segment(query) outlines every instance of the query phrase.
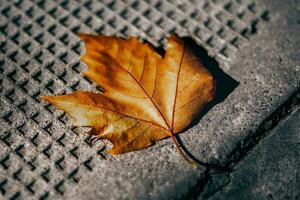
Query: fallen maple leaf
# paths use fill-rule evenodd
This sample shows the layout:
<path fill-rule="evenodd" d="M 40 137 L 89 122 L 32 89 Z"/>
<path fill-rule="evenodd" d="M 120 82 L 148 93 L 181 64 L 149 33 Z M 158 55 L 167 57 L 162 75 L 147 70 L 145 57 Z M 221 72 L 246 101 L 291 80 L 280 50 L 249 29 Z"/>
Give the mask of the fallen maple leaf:
<path fill-rule="evenodd" d="M 68 113 L 74 120 L 74 125 L 92 127 L 90 134 L 97 135 L 102 139 L 108 139 L 113 145 L 108 154 L 119 154 L 145 148 L 166 137 L 171 136 L 182 154 L 186 159 L 174 138 L 174 134 L 181 132 L 194 118 L 202 107 L 213 98 L 215 87 L 213 78 L 198 59 L 179 37 L 172 35 L 168 40 L 165 57 L 160 56 L 148 43 L 141 43 L 134 37 L 125 40 L 121 38 L 104 36 L 97 36 L 85 34 L 79 34 L 86 44 L 86 54 L 80 58 L 90 67 L 84 74 L 104 88 L 104 93 L 97 93 L 78 91 L 72 94 L 57 96 L 43 96 L 42 98 Z"/>

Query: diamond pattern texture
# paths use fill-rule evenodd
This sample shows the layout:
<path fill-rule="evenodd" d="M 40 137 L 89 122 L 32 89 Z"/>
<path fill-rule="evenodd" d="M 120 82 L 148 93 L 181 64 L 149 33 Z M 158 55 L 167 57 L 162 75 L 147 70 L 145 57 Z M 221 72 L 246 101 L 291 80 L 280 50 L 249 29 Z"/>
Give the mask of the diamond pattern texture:
<path fill-rule="evenodd" d="M 210 56 L 214 57 L 220 64 L 225 71 L 234 59 L 236 53 L 243 45 L 247 44 L 249 38 L 259 30 L 259 24 L 268 22 L 268 11 L 261 6 L 257 6 L 254 0 L 205 0 L 201 1 L 195 0 L 180 1 L 138 0 L 106 0 L 102 1 L 90 0 L 77 1 L 65 0 L 60 1 L 50 0 L 19 0 L 11 1 L 0 0 L 0 107 L 1 111 L 0 126 L 0 192 L 2 197 L 9 199 L 22 199 L 26 198 L 39 199 L 52 199 L 56 197 L 63 197 L 68 194 L 68 188 L 75 187 L 86 173 L 93 173 L 93 169 L 102 163 L 107 158 L 104 154 L 105 142 L 91 143 L 91 137 L 80 133 L 84 130 L 72 126 L 70 120 L 65 114 L 39 99 L 39 95 L 64 94 L 81 89 L 95 91 L 99 88 L 80 74 L 86 67 L 78 60 L 83 51 L 83 45 L 75 34 L 79 32 L 124 36 L 136 36 L 143 40 L 147 40 L 157 47 L 166 43 L 165 39 L 170 33 L 174 32 L 181 36 L 189 36 L 208 51 Z"/>

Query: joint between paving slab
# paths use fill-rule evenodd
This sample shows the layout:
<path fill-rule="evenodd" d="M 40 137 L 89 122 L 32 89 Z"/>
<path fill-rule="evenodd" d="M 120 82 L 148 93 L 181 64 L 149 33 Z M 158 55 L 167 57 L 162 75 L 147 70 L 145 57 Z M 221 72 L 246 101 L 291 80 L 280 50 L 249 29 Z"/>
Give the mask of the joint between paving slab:
<path fill-rule="evenodd" d="M 210 172 L 211 169 L 208 167 L 207 167 L 204 173 L 203 177 L 204 178 L 200 180 L 202 181 L 198 181 L 198 183 L 193 187 L 194 188 L 190 190 L 182 199 L 188 199 L 193 200 L 197 198 L 202 192 L 207 183 L 211 180 L 212 176 L 211 178 L 209 171 Z"/>
<path fill-rule="evenodd" d="M 240 148 L 240 146 L 234 149 L 233 150 L 231 154 L 229 154 L 227 164 L 224 166 L 228 166 L 228 168 L 232 170 L 239 162 L 243 160 L 243 159 L 260 141 L 268 135 L 269 131 L 273 129 L 277 126 L 279 122 L 286 118 L 299 106 L 300 106 L 300 88 L 299 88 L 281 105 L 270 115 L 264 120 L 262 122 L 254 132 L 253 134 L 250 133 L 248 138 L 247 138 L 243 141 L 245 145 L 244 144 L 244 148 Z"/>
<path fill-rule="evenodd" d="M 211 197 L 212 196 L 213 196 L 219 192 L 223 191 L 231 182 L 232 178 L 231 176 L 231 172 L 229 172 L 228 180 L 225 183 L 221 185 L 211 193 L 207 195 L 204 196 L 203 194 L 203 199 L 207 199 Z M 207 182 L 211 181 L 212 182 L 214 181 L 212 176 L 210 176 L 210 180 Z M 198 199 L 202 193 L 200 194 L 196 197 L 193 199 Z M 202 192 L 204 190 L 203 188 Z"/>
<path fill-rule="evenodd" d="M 231 181 L 230 175 L 235 167 L 252 151 L 254 147 L 266 137 L 270 131 L 276 127 L 279 123 L 281 121 L 288 117 L 295 110 L 300 106 L 300 88 L 298 88 L 289 98 L 261 123 L 258 127 L 254 134 L 251 134 L 252 138 L 246 139 L 247 145 L 242 149 L 234 149 L 232 154 L 229 157 L 229 162 L 224 167 L 220 166 L 220 169 L 215 167 L 207 166 L 207 170 L 205 171 L 204 178 L 200 180 L 198 184 L 187 194 L 185 199 L 197 199 L 203 192 L 204 188 L 207 184 L 212 178 L 211 174 L 216 173 L 220 173 L 229 172 L 229 180 L 218 188 L 212 193 L 208 197 L 213 195 L 227 187 Z"/>

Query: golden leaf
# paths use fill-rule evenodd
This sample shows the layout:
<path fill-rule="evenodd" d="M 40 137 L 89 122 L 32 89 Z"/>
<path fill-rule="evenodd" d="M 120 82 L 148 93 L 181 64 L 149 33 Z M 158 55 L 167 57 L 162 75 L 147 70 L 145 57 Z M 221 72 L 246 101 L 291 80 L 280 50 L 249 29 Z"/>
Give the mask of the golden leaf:
<path fill-rule="evenodd" d="M 86 53 L 81 59 L 89 68 L 84 74 L 105 89 L 103 93 L 97 93 L 78 91 L 73 94 L 58 96 L 46 96 L 42 98 L 68 113 L 74 120 L 74 125 L 92 127 L 91 134 L 97 135 L 102 139 L 108 139 L 114 146 L 107 152 L 114 155 L 145 148 L 166 137 L 171 136 L 177 145 L 173 135 L 180 132 L 188 126 L 204 105 L 213 98 L 215 87 L 213 76 L 203 67 L 201 62 L 184 43 L 179 37 L 173 35 L 168 39 L 166 54 L 162 57 L 147 43 L 142 43 L 133 37 L 126 39 L 114 37 L 79 34 L 86 44 Z"/>

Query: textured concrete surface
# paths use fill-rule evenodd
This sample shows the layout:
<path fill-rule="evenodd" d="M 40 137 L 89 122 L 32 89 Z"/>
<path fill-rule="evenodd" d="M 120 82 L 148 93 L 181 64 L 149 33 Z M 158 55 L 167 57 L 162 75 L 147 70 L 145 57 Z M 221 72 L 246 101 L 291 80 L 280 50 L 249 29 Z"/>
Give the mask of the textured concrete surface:
<path fill-rule="evenodd" d="M 215 106 L 204 116 L 200 122 L 188 131 L 188 134 L 182 134 L 182 139 L 190 151 L 196 155 L 196 157 L 205 162 L 223 165 L 227 164 L 234 160 L 238 156 L 239 150 L 245 147 L 250 140 L 255 137 L 253 134 L 261 122 L 266 118 L 298 88 L 300 87 L 300 60 L 299 55 L 300 39 L 299 35 L 300 31 L 300 27 L 298 19 L 299 13 L 299 2 L 292 1 L 288 3 L 285 1 L 276 1 L 277 3 L 265 1 L 265 4 L 271 12 L 271 22 L 262 29 L 260 33 L 250 38 L 249 45 L 243 47 L 243 49 L 237 56 L 236 62 L 226 71 L 229 75 L 240 83 L 236 89 L 221 103 Z M 200 138 L 190 143 L 195 137 Z"/>
<path fill-rule="evenodd" d="M 73 1 L 69 0 L 51 1 L 8 1 L 0 0 L 0 42 L 0 106 L 1 110 L 0 129 L 0 192 L 4 199 L 32 198 L 49 199 L 75 199 L 178 199 L 195 197 L 207 182 L 207 169 L 212 168 L 205 165 L 197 170 L 190 168 L 179 155 L 171 141 L 167 139 L 148 149 L 115 157 L 106 156 L 103 152 L 103 147 L 109 148 L 109 144 L 102 141 L 92 145 L 83 130 L 73 127 L 68 117 L 44 102 L 39 102 L 38 95 L 44 95 L 69 93 L 79 89 L 83 90 L 97 91 L 96 87 L 82 76 L 81 72 L 85 67 L 79 60 L 79 56 L 83 51 L 82 45 L 75 33 L 80 32 L 100 33 L 109 35 L 136 36 L 148 40 L 157 46 L 165 42 L 164 38 L 173 31 L 182 36 L 189 36 L 206 50 L 211 57 L 207 62 L 213 64 L 209 67 L 218 79 L 218 97 L 180 137 L 187 150 L 197 159 L 203 162 L 222 166 L 232 164 L 238 159 L 239 155 L 257 136 L 255 131 L 264 120 L 295 91 L 300 87 L 299 34 L 299 3 L 295 1 L 264 1 L 260 3 L 251 0 L 201 1 L 136 1 Z M 219 185 L 224 184 L 221 178 Z"/>
<path fill-rule="evenodd" d="M 274 129 L 270 132 L 267 138 L 266 138 L 255 147 L 250 154 L 235 167 L 232 173 L 213 176 L 212 180 L 204 189 L 199 199 L 254 199 L 300 199 L 300 172 L 300 145 L 300 108 L 298 108 L 292 115 L 283 121 Z M 217 189 L 213 192 L 213 188 Z"/>

